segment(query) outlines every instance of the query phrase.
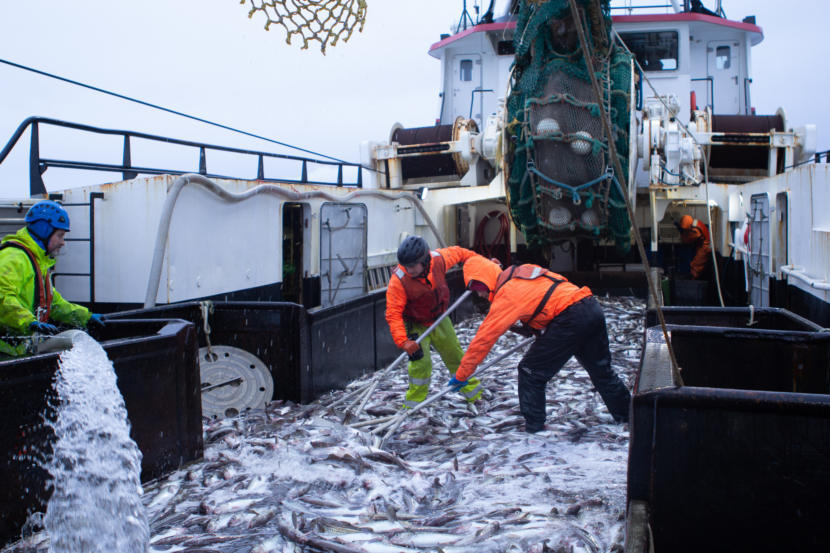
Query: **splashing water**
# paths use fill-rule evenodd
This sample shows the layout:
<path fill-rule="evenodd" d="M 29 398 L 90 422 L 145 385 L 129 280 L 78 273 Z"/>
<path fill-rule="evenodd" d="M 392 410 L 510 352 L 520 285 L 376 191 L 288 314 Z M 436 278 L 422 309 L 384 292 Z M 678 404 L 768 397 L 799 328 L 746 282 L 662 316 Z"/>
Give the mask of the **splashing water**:
<path fill-rule="evenodd" d="M 101 345 L 80 330 L 73 340 L 73 348 L 61 355 L 59 371 L 54 385 L 60 402 L 53 428 L 57 439 L 53 454 L 46 466 L 53 478 L 53 494 L 48 503 L 44 526 L 50 538 L 50 553 L 87 552 L 130 553 L 148 551 L 149 529 L 145 510 L 141 501 L 142 490 L 140 482 L 141 453 L 129 434 L 130 428 L 123 399 L 116 385 L 116 377 L 111 363 Z"/>

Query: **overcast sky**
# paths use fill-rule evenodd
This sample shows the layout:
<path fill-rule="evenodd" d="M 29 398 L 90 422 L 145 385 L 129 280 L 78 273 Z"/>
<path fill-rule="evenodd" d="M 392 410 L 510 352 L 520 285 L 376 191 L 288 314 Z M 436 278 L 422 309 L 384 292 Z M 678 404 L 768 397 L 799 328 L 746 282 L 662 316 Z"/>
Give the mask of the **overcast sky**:
<path fill-rule="evenodd" d="M 322 54 L 314 43 L 307 51 L 285 43 L 284 31 L 277 26 L 265 33 L 261 14 L 248 19 L 248 7 L 235 0 L 143 0 L 139 3 L 114 0 L 44 0 L 38 1 L 0 0 L 0 54 L 1 58 L 350 161 L 358 161 L 360 140 L 385 140 L 394 122 L 410 127 L 433 124 L 439 108 L 440 62 L 427 54 L 429 47 L 460 20 L 461 0 L 369 0 L 365 30 Z M 725 0 L 726 15 L 735 21 L 753 13 L 764 32 L 764 41 L 753 49 L 752 101 L 759 114 L 771 114 L 782 105 L 792 126 L 815 122 L 819 127 L 819 149 L 830 149 L 830 120 L 826 98 L 828 89 L 825 4 L 815 0 L 793 0 L 787 3 Z M 109 128 L 125 129 L 232 146 L 287 152 L 281 148 L 0 64 L 0 144 L 4 144 L 24 118 L 38 115 Z M 45 131 L 43 156 L 118 163 L 122 144 L 114 139 L 82 139 L 54 131 Z M 0 198 L 27 195 L 26 148 L 18 146 L 13 158 L 0 168 Z M 196 170 L 197 157 L 188 151 L 177 168 Z M 60 170 L 49 169 L 46 187 L 57 186 Z M 140 165 L 144 151 L 135 152 L 133 162 Z"/>

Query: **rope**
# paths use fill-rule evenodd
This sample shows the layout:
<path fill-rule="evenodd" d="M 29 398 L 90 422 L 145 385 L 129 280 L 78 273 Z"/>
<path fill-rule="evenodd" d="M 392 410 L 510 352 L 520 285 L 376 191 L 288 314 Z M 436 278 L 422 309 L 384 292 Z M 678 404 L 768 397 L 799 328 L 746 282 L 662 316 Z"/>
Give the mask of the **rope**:
<path fill-rule="evenodd" d="M 639 232 L 634 232 L 635 241 L 643 264 L 650 294 L 658 316 L 672 365 L 672 372 L 674 380 L 677 386 L 682 386 L 683 382 L 668 332 L 664 315 L 662 311 L 646 254 L 642 239 Z M 569 0 L 572 15 L 584 54 L 585 62 L 588 68 L 588 72 L 591 76 L 591 83 L 596 97 L 603 112 L 601 118 L 606 136 L 611 137 L 611 122 L 604 106 L 601 102 L 601 92 L 592 65 L 590 53 L 591 51 L 585 36 L 582 17 L 575 0 Z M 625 186 L 626 177 L 623 173 L 614 141 L 609 139 L 609 147 L 617 175 L 615 179 L 624 199 L 631 224 L 635 225 L 634 213 Z"/>
<path fill-rule="evenodd" d="M 74 85 L 85 88 L 131 102 L 210 125 L 289 148 L 342 163 L 349 163 L 349 162 L 330 156 L 292 145 L 232 127 L 161 106 L 104 89 L 40 70 L 9 61 L 4 59 L 0 59 L 1 63 Z"/>
<path fill-rule="evenodd" d="M 206 358 L 212 361 L 216 360 L 218 356 L 212 352 L 210 338 L 211 328 L 209 324 L 209 314 L 213 313 L 214 309 L 213 301 L 208 300 L 200 302 L 200 308 L 203 324 L 203 329 L 205 337 L 207 352 Z"/>

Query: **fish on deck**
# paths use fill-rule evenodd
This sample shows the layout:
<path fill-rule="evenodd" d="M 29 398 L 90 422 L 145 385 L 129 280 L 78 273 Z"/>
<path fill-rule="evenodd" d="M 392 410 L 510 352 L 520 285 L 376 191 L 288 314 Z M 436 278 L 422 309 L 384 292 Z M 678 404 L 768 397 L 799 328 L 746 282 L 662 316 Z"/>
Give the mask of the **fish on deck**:
<path fill-rule="evenodd" d="M 573 358 L 548 385 L 546 430 L 532 435 L 525 433 L 517 399 L 517 364 L 522 352 L 510 356 L 482 376 L 484 393 L 475 413 L 466 408 L 463 396 L 452 393 L 409 418 L 383 449 L 376 449 L 368 432 L 342 425 L 341 413 L 325 408 L 342 390 L 304 407 L 276 400 L 265 409 L 232 419 L 205 422 L 205 459 L 145 486 L 143 498 L 151 528 L 150 552 L 184 551 L 255 552 L 305 551 L 309 547 L 348 552 L 411 552 L 594 551 L 621 550 L 624 527 L 628 426 L 615 424 L 584 370 Z M 606 315 L 613 366 L 630 388 L 639 362 L 645 303 L 633 298 L 599 298 Z M 365 409 L 365 417 L 396 413 L 408 384 L 405 369 L 399 368 L 377 388 Z M 49 540 L 35 534 L 6 548 L 3 553 L 47 551 Z M 460 323 L 456 329 L 462 345 L 470 343 L 481 317 Z M 435 353 L 432 392 L 440 391 L 449 377 Z M 493 348 L 492 357 L 525 339 L 507 332 Z"/>

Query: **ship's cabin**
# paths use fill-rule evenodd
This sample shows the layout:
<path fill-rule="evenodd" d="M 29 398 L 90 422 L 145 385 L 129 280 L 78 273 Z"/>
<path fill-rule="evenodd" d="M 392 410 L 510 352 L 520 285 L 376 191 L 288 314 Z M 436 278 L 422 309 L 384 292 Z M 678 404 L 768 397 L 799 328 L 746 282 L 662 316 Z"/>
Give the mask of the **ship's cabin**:
<path fill-rule="evenodd" d="M 613 17 L 614 29 L 635 55 L 646 76 L 661 95 L 676 95 L 680 106 L 679 119 L 687 122 L 690 118 L 690 108 L 710 109 L 712 113 L 722 115 L 752 115 L 751 97 L 750 48 L 763 40 L 763 33 L 751 16 L 740 22 L 700 13 L 679 13 L 662 15 L 622 15 Z M 644 99 L 655 96 L 647 85 L 644 89 Z"/>
<path fill-rule="evenodd" d="M 708 107 L 714 115 L 752 115 L 751 93 L 750 48 L 763 40 L 763 33 L 751 15 L 740 22 L 702 13 L 681 12 L 668 14 L 642 14 L 612 15 L 614 29 L 636 56 L 639 64 L 660 95 L 676 95 L 680 109 L 678 116 L 681 121 L 689 121 L 692 97 L 698 110 Z M 442 35 L 441 40 L 430 47 L 429 55 L 442 60 L 442 81 L 438 122 L 449 125 L 459 116 L 474 120 L 482 129 L 488 115 L 497 111 L 507 92 L 506 88 L 513 59 L 513 37 L 515 18 L 506 11 L 500 17 L 459 31 L 452 35 Z M 646 87 L 644 95 L 646 101 L 655 95 Z"/>

